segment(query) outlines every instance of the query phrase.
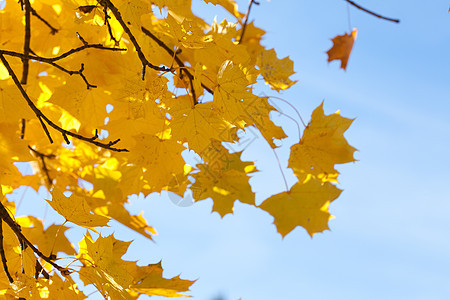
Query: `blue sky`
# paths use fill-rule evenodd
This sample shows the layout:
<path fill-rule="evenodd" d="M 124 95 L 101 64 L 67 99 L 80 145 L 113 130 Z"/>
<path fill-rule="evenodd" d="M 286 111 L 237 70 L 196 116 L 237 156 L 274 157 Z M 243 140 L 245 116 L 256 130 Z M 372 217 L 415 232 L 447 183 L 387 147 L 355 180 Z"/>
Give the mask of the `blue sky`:
<path fill-rule="evenodd" d="M 212 203 L 209 199 L 188 207 L 177 207 L 166 195 L 132 199 L 130 209 L 136 212 L 144 210 L 146 219 L 159 233 L 154 242 L 149 242 L 121 227 L 116 227 L 116 237 L 127 240 L 134 239 L 126 258 L 145 264 L 161 260 L 167 277 L 179 275 L 186 279 L 199 279 L 192 287 L 193 300 L 213 300 L 220 296 L 225 300 L 242 300 L 341 299 L 448 299 L 450 294 L 450 224 L 449 220 L 450 200 L 448 178 L 450 138 L 450 86 L 450 26 L 449 1 L 379 1 L 359 0 L 359 4 L 385 15 L 401 19 L 400 25 L 383 21 L 350 7 L 351 26 L 359 28 L 358 36 L 346 71 L 340 70 L 338 62 L 327 63 L 326 51 L 332 46 L 330 38 L 349 31 L 347 6 L 345 1 L 261 1 L 261 5 L 253 7 L 250 19 L 267 32 L 263 44 L 268 48 L 275 48 L 280 58 L 289 56 L 294 62 L 296 85 L 278 95 L 262 85 L 260 91 L 289 100 L 307 121 L 313 109 L 325 100 L 324 109 L 328 114 L 340 109 L 343 116 L 356 119 L 346 135 L 348 142 L 359 150 L 355 155 L 359 162 L 339 166 L 341 195 L 329 208 L 336 218 L 330 221 L 330 230 L 310 238 L 304 229 L 298 228 L 283 239 L 276 231 L 271 216 L 260 209 L 237 203 L 234 214 L 221 219 L 217 213 L 211 214 Z M 254 161 L 263 172 L 251 179 L 258 201 L 283 190 L 283 183 L 272 152 L 258 139 L 246 149 L 245 158 Z M 291 144 L 296 142 L 296 127 L 286 118 L 274 116 L 276 122 L 283 125 L 290 138 L 283 141 L 279 153 L 285 167 Z M 19 213 L 32 213 L 52 219 L 51 209 L 22 207 Z M 219 21 L 228 15 L 217 8 L 207 12 L 195 6 L 199 15 L 208 12 L 210 22 L 216 13 Z M 282 111 L 294 115 L 289 107 L 279 102 L 274 102 Z M 247 1 L 239 1 L 241 10 L 246 10 Z M 75 241 L 81 238 L 80 232 L 73 231 Z M 285 169 L 291 185 L 295 181 Z"/>

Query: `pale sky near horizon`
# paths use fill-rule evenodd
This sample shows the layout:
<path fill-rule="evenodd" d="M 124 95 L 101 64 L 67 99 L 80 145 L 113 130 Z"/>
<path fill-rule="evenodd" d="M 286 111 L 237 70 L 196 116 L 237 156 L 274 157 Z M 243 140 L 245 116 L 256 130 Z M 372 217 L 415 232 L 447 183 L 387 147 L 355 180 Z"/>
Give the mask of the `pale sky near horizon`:
<path fill-rule="evenodd" d="M 358 35 L 346 71 L 340 70 L 338 62 L 327 63 L 326 51 L 331 47 L 331 38 L 349 31 L 347 4 L 343 0 L 301 1 L 261 1 L 261 5 L 253 7 L 250 19 L 267 32 L 263 44 L 268 48 L 275 48 L 280 59 L 288 55 L 293 60 L 296 73 L 292 78 L 299 81 L 290 90 L 278 94 L 263 87 L 262 92 L 284 98 L 294 105 L 308 121 L 312 110 L 324 101 L 325 113 L 330 114 L 340 109 L 343 116 L 356 119 L 346 134 L 347 139 L 358 151 L 355 155 L 359 162 L 339 166 L 341 195 L 329 208 L 336 218 L 330 221 L 330 230 L 310 238 L 304 229 L 297 228 L 283 239 L 276 231 L 272 217 L 259 209 L 237 202 L 234 214 L 221 218 L 217 213 L 211 214 L 212 200 L 203 201 L 187 207 L 176 206 L 166 194 L 131 199 L 130 209 L 135 212 L 144 211 L 145 219 L 160 233 L 152 243 L 117 225 L 115 235 L 117 239 L 134 240 L 125 259 L 140 260 L 141 265 L 161 261 L 167 277 L 179 275 L 185 279 L 199 279 L 191 288 L 193 300 L 252 300 L 343 299 L 347 300 L 396 299 L 450 299 L 450 199 L 448 178 L 450 139 L 450 24 L 449 1 L 386 1 L 360 0 L 356 2 L 383 15 L 401 19 L 400 25 L 384 21 L 350 7 L 350 28 L 358 27 Z M 254 160 L 263 172 L 252 178 L 258 201 L 283 190 L 283 182 L 272 153 L 258 138 L 244 151 L 246 160 Z M 284 126 L 289 136 L 278 151 L 285 167 L 291 144 L 296 142 L 296 126 L 285 118 L 275 116 L 276 122 Z M 39 218 L 47 211 L 48 220 L 57 219 L 47 208 L 22 205 L 19 214 L 35 213 Z M 223 11 L 215 9 L 209 21 L 218 13 L 217 20 L 232 19 Z M 273 102 L 284 112 L 293 114 L 289 107 L 279 102 Z M 239 1 L 241 12 L 246 10 L 248 1 Z M 73 231 L 75 242 L 81 238 L 81 233 Z M 198 15 L 204 13 L 195 4 Z M 100 299 L 98 293 L 88 299 Z M 293 185 L 289 170 L 285 170 Z M 101 232 L 107 234 L 112 231 L 108 229 Z"/>

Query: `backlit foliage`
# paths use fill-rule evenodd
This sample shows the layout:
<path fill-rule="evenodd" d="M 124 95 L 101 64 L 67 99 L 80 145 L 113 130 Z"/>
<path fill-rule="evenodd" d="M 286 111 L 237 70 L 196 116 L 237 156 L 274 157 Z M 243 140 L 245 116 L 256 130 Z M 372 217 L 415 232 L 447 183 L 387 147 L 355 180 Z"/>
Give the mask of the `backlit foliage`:
<path fill-rule="evenodd" d="M 239 142 L 239 133 L 257 129 L 273 150 L 277 148 L 276 141 L 287 137 L 282 128 L 272 122 L 268 113 L 276 110 L 267 97 L 259 95 L 253 86 L 260 78 L 276 92 L 292 87 L 293 62 L 288 58 L 279 58 L 274 49 L 267 49 L 260 44 L 265 31 L 256 27 L 232 0 L 204 1 L 223 7 L 230 15 L 229 20 L 215 21 L 210 25 L 191 11 L 191 1 L 92 0 L 12 1 L 0 1 L 0 181 L 1 187 L 0 226 L 0 252 L 4 271 L 0 273 L 0 294 L 7 299 L 23 298 L 82 299 L 86 297 L 77 287 L 73 278 L 96 288 L 107 299 L 135 299 L 142 294 L 172 297 L 185 295 L 193 281 L 178 278 L 163 278 L 161 264 L 138 266 L 135 262 L 122 259 L 130 243 L 96 235 L 95 227 L 107 226 L 112 218 L 149 239 L 157 233 L 141 215 L 132 215 L 124 208 L 128 195 L 158 193 L 164 190 L 182 196 L 191 188 L 196 201 L 212 198 L 213 210 L 223 216 L 232 212 L 235 200 L 255 206 L 255 194 L 249 182 L 249 175 L 258 171 L 253 162 L 241 161 L 241 152 L 229 153 L 224 143 Z M 321 104 L 313 113 L 310 121 L 302 131 L 300 141 L 292 147 L 289 164 L 298 178 L 297 184 L 264 201 L 259 207 L 272 215 L 278 231 L 283 237 L 298 226 L 303 226 L 311 236 L 328 228 L 328 206 L 342 192 L 335 186 L 338 174 L 335 165 L 354 161 L 354 149 L 345 140 L 344 133 L 353 121 L 337 114 L 325 115 Z M 52 195 L 47 203 L 67 221 L 44 228 L 43 221 L 31 216 L 15 218 L 15 203 L 5 197 L 23 184 L 37 190 L 44 185 Z M 75 225 L 90 229 L 76 247 L 69 242 L 64 232 Z M 188 165 L 180 154 L 187 149 L 191 150 L 202 160 L 197 165 Z M 35 174 L 25 176 L 18 170 L 17 162 L 31 163 Z M 68 265 L 60 263 L 63 256 L 73 259 Z"/>

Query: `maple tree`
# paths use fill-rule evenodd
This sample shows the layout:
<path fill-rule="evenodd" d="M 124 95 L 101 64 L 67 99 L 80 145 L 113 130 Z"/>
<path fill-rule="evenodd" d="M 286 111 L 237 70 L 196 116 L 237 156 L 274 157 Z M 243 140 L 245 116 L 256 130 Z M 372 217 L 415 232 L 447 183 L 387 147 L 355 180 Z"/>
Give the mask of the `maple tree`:
<path fill-rule="evenodd" d="M 142 294 L 172 297 L 183 296 L 193 281 L 177 278 L 163 279 L 161 263 L 144 266 L 122 259 L 130 243 L 118 240 L 111 236 L 95 238 L 95 227 L 107 226 L 112 218 L 149 239 L 157 233 L 141 215 L 131 215 L 124 206 L 128 195 L 168 191 L 182 197 L 187 190 L 192 190 L 196 201 L 212 198 L 214 211 L 223 216 L 232 212 L 236 200 L 263 209 L 272 215 L 278 232 L 284 236 L 298 226 L 303 226 L 311 236 L 328 228 L 328 206 L 342 191 L 336 187 L 338 174 L 335 165 L 354 161 L 354 149 L 343 136 L 353 121 L 337 113 L 325 116 L 322 103 L 313 112 L 310 121 L 299 134 L 299 142 L 292 146 L 288 165 L 299 179 L 296 184 L 267 199 L 259 207 L 255 203 L 255 195 L 249 182 L 249 174 L 258 171 L 253 162 L 241 161 L 241 152 L 230 153 L 225 144 L 239 141 L 238 132 L 244 132 L 251 127 L 257 129 L 275 152 L 276 141 L 287 137 L 283 129 L 272 122 L 268 114 L 276 109 L 266 96 L 258 96 L 254 89 L 257 78 L 262 78 L 276 92 L 292 87 L 293 62 L 288 58 L 279 59 L 274 49 L 266 49 L 261 43 L 264 31 L 248 21 L 249 10 L 256 1 L 250 1 L 247 13 L 241 13 L 233 0 L 208 0 L 204 2 L 221 6 L 236 20 L 208 23 L 192 13 L 190 1 L 99 0 L 95 1 L 76 0 L 40 1 L 1 1 L 0 23 L 0 179 L 2 198 L 0 209 L 0 253 L 3 269 L 0 275 L 0 292 L 7 299 L 53 298 L 85 299 L 72 276 L 76 274 L 84 285 L 93 284 L 106 299 L 135 299 Z M 43 221 L 33 216 L 15 217 L 15 203 L 5 197 L 24 184 L 36 190 L 45 185 L 52 196 L 47 203 L 67 221 L 44 228 Z M 340 59 L 345 70 L 356 33 L 335 38 L 333 48 L 328 52 L 329 60 Z M 89 229 L 76 248 L 64 233 L 71 225 Z M 188 165 L 180 154 L 187 149 L 192 150 L 201 159 L 197 165 Z M 17 166 L 18 162 L 30 163 L 34 168 L 34 175 L 22 175 Z M 72 262 L 62 265 L 61 256 L 72 257 Z M 92 189 L 80 184 L 80 180 L 92 184 Z"/>

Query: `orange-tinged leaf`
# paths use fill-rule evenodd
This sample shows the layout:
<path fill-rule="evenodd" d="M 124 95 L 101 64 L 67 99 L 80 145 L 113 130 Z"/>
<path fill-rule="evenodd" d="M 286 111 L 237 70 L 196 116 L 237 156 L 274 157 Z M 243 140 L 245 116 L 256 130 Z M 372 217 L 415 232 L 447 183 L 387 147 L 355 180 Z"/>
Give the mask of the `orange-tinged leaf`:
<path fill-rule="evenodd" d="M 271 214 L 274 218 L 274 223 L 279 233 L 284 237 L 296 227 L 301 226 L 306 229 L 310 236 L 328 229 L 328 222 L 331 217 L 328 211 L 328 205 L 340 195 L 341 190 L 328 182 L 322 183 L 312 178 L 303 184 L 298 181 L 289 191 L 274 195 L 263 202 L 259 207 Z"/>
<path fill-rule="evenodd" d="M 324 115 L 323 103 L 313 111 L 310 124 L 305 129 L 302 138 L 299 143 L 292 146 L 288 166 L 294 170 L 294 173 L 302 182 L 308 174 L 318 177 L 325 181 L 330 179 L 335 180 L 338 174 L 334 167 L 335 164 L 341 164 L 355 161 L 353 154 L 356 149 L 348 144 L 343 134 L 349 127 L 354 120 L 340 116 L 339 112 L 329 115 Z"/>
<path fill-rule="evenodd" d="M 327 51 L 328 57 L 328 62 L 331 62 L 333 60 L 341 60 L 341 68 L 345 70 L 347 66 L 348 60 L 352 50 L 354 42 L 357 36 L 357 30 L 355 27 L 350 34 L 339 35 L 332 39 L 333 45 L 331 49 Z"/>
<path fill-rule="evenodd" d="M 56 188 L 52 192 L 52 201 L 47 201 L 52 207 L 55 210 L 69 221 L 78 225 L 85 227 L 89 227 L 106 226 L 109 221 L 109 219 L 103 216 L 92 214 L 89 206 L 84 198 L 73 194 L 69 197 L 64 196 L 62 192 Z"/>

